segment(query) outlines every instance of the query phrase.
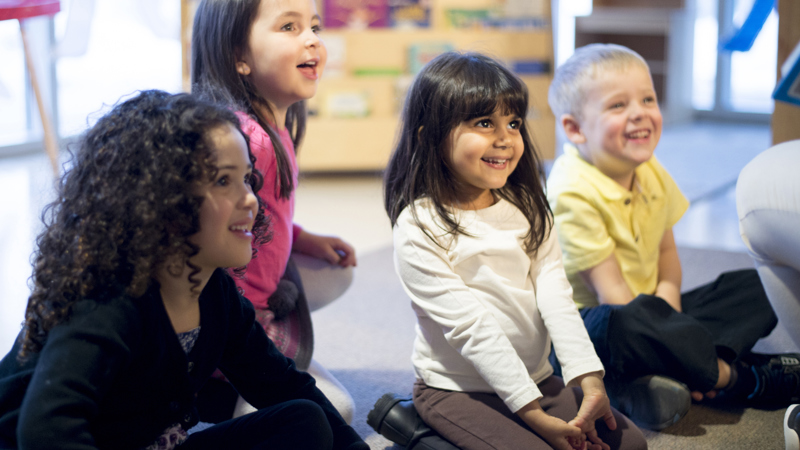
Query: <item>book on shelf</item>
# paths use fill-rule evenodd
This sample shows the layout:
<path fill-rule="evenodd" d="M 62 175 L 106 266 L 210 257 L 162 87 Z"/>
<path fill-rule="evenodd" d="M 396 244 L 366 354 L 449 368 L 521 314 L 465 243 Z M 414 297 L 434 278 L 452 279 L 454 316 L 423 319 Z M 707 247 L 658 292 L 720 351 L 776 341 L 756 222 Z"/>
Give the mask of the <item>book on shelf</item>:
<path fill-rule="evenodd" d="M 388 0 L 389 16 L 389 23 L 391 27 L 398 28 L 423 28 L 430 27 L 431 4 L 431 0 Z"/>
<path fill-rule="evenodd" d="M 425 41 L 427 42 L 420 42 L 409 45 L 408 52 L 408 69 L 410 74 L 415 75 L 421 70 L 423 66 L 440 54 L 450 51 L 455 50 L 455 46 L 450 42 Z"/>
<path fill-rule="evenodd" d="M 494 8 L 482 8 L 472 9 L 450 8 L 445 11 L 445 23 L 449 28 L 462 29 L 494 29 L 517 30 L 524 30 L 548 28 L 550 25 L 550 21 L 548 17 L 544 15 L 535 15 L 513 14 L 502 9 Z"/>
<path fill-rule="evenodd" d="M 328 28 L 344 28 L 356 30 L 361 30 L 369 28 L 377 28 L 389 26 L 389 9 L 388 0 L 323 0 L 323 12 L 324 16 L 323 21 L 324 26 Z"/>
<path fill-rule="evenodd" d="M 370 96 L 368 91 L 362 90 L 349 89 L 347 90 L 333 90 L 328 92 L 325 96 L 325 100 L 323 104 L 323 109 L 321 112 L 323 116 L 334 118 L 360 118 L 369 116 L 371 113 Z"/>

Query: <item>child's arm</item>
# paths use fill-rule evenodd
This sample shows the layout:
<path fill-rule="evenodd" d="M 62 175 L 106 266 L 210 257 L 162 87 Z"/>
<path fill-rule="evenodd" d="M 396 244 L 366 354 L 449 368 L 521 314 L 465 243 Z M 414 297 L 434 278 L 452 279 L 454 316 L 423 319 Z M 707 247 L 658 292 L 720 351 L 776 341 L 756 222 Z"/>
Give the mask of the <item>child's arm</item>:
<path fill-rule="evenodd" d="M 655 293 L 655 295 L 667 301 L 676 311 L 681 312 L 681 294 L 680 289 L 682 281 L 682 272 L 679 257 L 671 228 L 664 233 L 659 248 L 660 253 L 658 265 L 659 274 L 659 278 Z"/>
<path fill-rule="evenodd" d="M 580 276 L 589 287 L 595 291 L 599 304 L 626 304 L 633 300 L 634 296 L 622 275 L 621 269 L 613 252 L 609 257 L 604 260 L 599 264 L 589 269 L 579 272 Z"/>
<path fill-rule="evenodd" d="M 342 267 L 356 266 L 356 262 L 355 249 L 338 237 L 326 236 L 316 234 L 301 230 L 296 239 L 292 247 L 294 251 L 325 260 L 334 265 L 338 265 Z"/>
<path fill-rule="evenodd" d="M 584 395 L 577 417 L 568 423 L 578 427 L 586 434 L 589 441 L 605 450 L 609 450 L 610 447 L 601 440 L 597 434 L 595 427 L 595 421 L 601 418 L 605 421 L 606 425 L 612 430 L 616 429 L 617 424 L 610 407 L 610 402 L 607 396 L 603 382 L 601 373 L 595 372 L 581 376 L 570 382 L 570 386 L 580 386 Z"/>
<path fill-rule="evenodd" d="M 576 448 L 582 448 L 582 445 L 573 445 L 573 443 L 581 443 L 583 440 L 583 433 L 579 427 L 573 424 L 569 424 L 558 418 L 548 415 L 542 408 L 537 400 L 534 400 L 515 413 L 530 427 L 530 428 L 543 438 L 556 450 L 572 450 Z"/>
<path fill-rule="evenodd" d="M 47 449 L 56 446 L 63 449 L 94 449 L 99 445 L 90 422 L 97 417 L 101 401 L 122 369 L 130 362 L 130 344 L 119 331 L 131 328 L 125 326 L 126 322 L 132 322 L 135 315 L 133 308 L 117 308 L 114 301 L 107 303 L 99 303 L 92 301 L 82 301 L 73 306 L 73 312 L 68 321 L 58 325 L 49 332 L 47 342 L 39 354 L 38 361 L 19 412 L 17 435 L 19 448 L 34 449 Z M 120 405 L 124 409 L 130 405 Z"/>
<path fill-rule="evenodd" d="M 226 294 L 230 300 L 229 311 L 229 334 L 225 352 L 219 366 L 223 373 L 246 401 L 257 408 L 261 408 L 290 400 L 305 399 L 312 401 L 321 407 L 333 432 L 334 449 L 346 450 L 369 450 L 367 446 L 352 427 L 347 424 L 335 408 L 316 385 L 314 378 L 306 372 L 297 370 L 293 361 L 280 353 L 258 322 L 255 321 L 255 314 L 251 303 L 238 295 L 232 284 L 227 287 Z"/>

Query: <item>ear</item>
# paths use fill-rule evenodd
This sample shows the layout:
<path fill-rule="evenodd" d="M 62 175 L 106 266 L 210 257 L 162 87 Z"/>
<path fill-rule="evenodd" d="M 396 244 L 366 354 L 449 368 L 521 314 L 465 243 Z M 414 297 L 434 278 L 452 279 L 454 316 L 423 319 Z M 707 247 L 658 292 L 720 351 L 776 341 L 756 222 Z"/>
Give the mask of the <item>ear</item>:
<path fill-rule="evenodd" d="M 586 138 L 582 132 L 578 121 L 572 114 L 565 114 L 560 117 L 560 123 L 568 140 L 574 144 L 582 144 L 586 142 Z"/>
<path fill-rule="evenodd" d="M 240 74 L 246 76 L 250 75 L 250 68 L 246 63 L 242 61 L 238 61 L 236 64 L 236 71 Z"/>

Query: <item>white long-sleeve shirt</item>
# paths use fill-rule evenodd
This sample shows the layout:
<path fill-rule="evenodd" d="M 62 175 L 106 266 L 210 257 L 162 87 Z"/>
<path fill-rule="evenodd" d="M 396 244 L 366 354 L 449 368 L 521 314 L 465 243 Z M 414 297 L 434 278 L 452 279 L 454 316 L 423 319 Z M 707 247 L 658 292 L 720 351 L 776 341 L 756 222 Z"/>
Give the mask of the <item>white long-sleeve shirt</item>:
<path fill-rule="evenodd" d="M 439 221 L 428 200 L 417 200 L 418 218 L 445 248 L 438 247 L 415 222 L 409 207 L 401 213 L 394 230 L 395 267 L 418 319 L 412 360 L 418 377 L 431 387 L 466 392 L 495 392 L 514 413 L 542 395 L 536 384 L 552 374 L 553 370 L 548 361 L 551 338 L 561 363 L 565 384 L 580 375 L 603 370 L 571 296 L 572 291 L 565 274 L 555 230 L 551 230 L 549 236 L 533 258 L 525 252 L 524 239 L 530 224 L 514 205 L 502 199 L 490 207 L 475 211 L 457 211 L 459 221 L 470 236 L 448 234 L 438 225 Z"/>

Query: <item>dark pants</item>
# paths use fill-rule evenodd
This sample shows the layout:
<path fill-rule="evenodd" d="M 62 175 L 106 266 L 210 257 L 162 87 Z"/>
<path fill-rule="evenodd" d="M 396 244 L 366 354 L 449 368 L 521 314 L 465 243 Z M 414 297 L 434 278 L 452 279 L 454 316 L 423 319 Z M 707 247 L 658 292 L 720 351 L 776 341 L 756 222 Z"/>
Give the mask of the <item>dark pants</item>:
<path fill-rule="evenodd" d="M 581 313 L 589 335 L 606 370 L 606 379 L 610 382 L 624 382 L 649 374 L 665 375 L 683 382 L 692 390 L 706 392 L 714 388 L 718 380 L 718 358 L 730 363 L 747 354 L 759 339 L 769 334 L 778 323 L 756 271 L 749 269 L 722 274 L 713 282 L 683 294 L 681 298 L 683 313 L 678 313 L 661 298 L 650 295 L 639 295 L 627 305 L 603 305 L 582 309 Z"/>
<path fill-rule="evenodd" d="M 249 414 L 222 422 L 204 430 L 194 433 L 178 448 L 182 450 L 252 449 L 323 450 L 333 448 L 333 436 L 331 428 L 323 411 L 316 403 L 304 399 L 288 401 L 271 407 L 261 409 Z"/>
<path fill-rule="evenodd" d="M 414 384 L 413 398 L 415 407 L 423 420 L 443 437 L 463 450 L 518 449 L 552 449 L 545 440 L 534 432 L 494 393 L 473 393 L 442 390 L 428 387 L 421 380 Z M 559 418 L 567 422 L 575 418 L 583 397 L 580 389 L 565 387 L 561 378 L 552 376 L 537 384 L 544 397 L 539 400 L 540 406 L 551 416 Z M 596 422 L 597 435 L 613 449 L 635 450 L 648 448 L 643 434 L 629 419 L 617 411 L 613 410 L 617 425 L 616 430 L 610 430 L 602 419 Z"/>

